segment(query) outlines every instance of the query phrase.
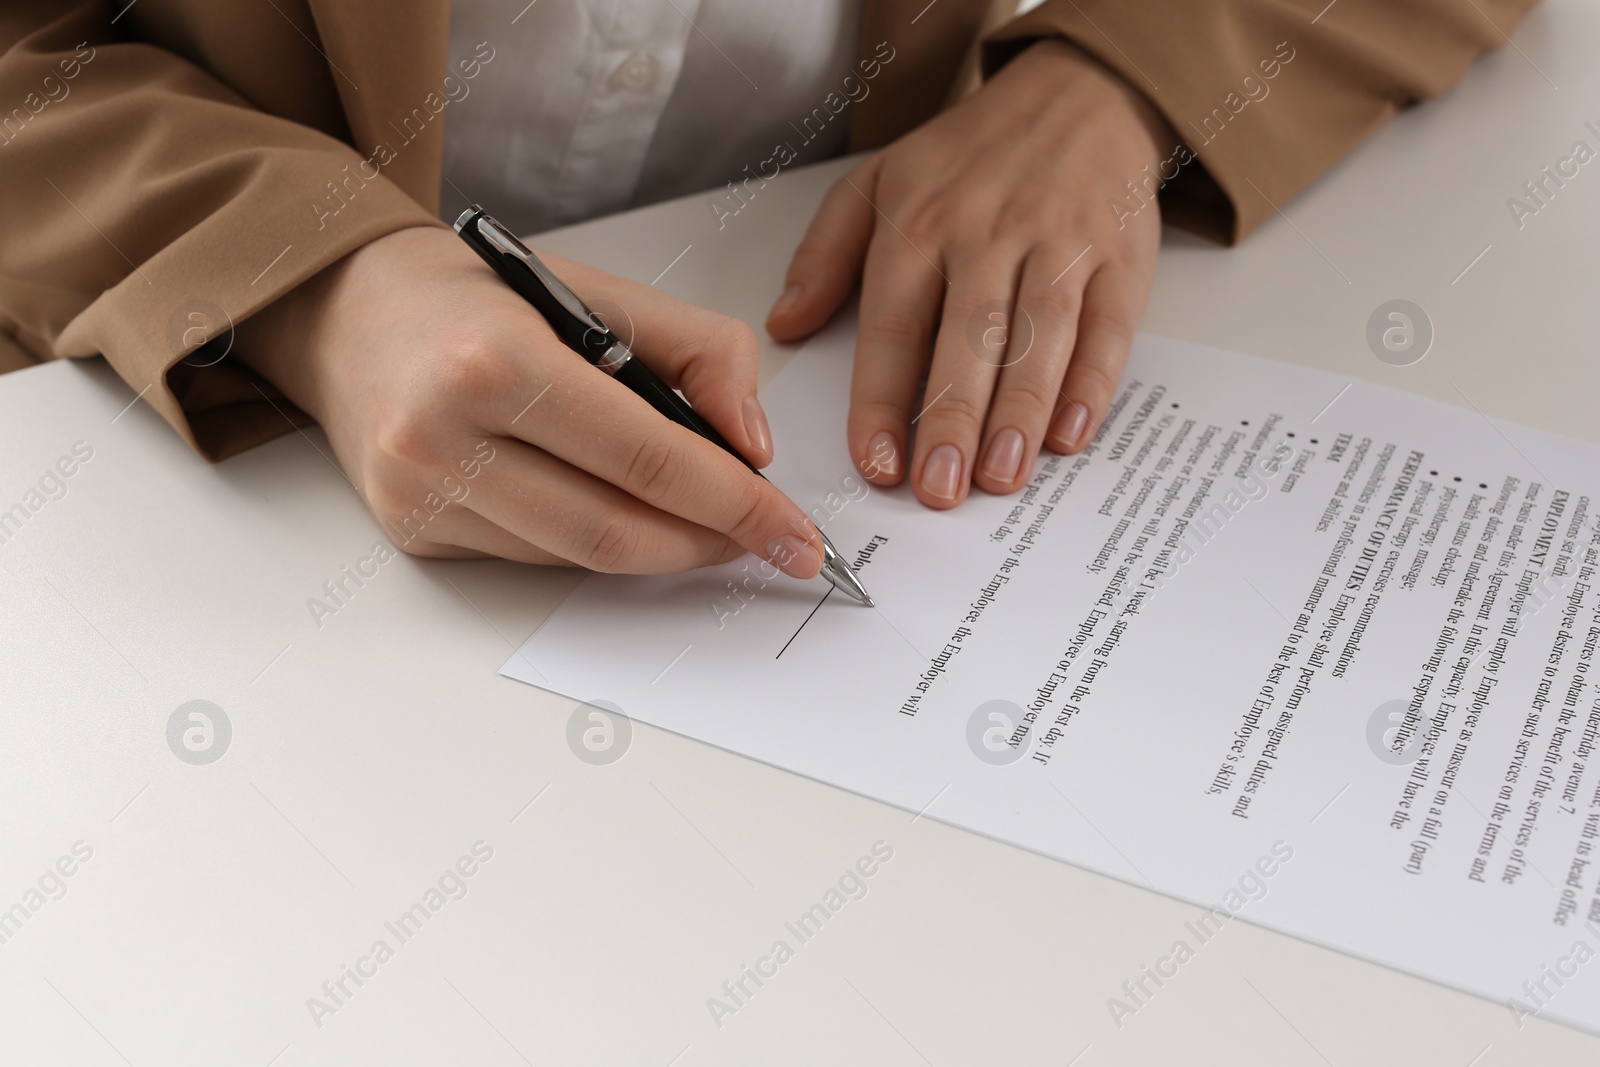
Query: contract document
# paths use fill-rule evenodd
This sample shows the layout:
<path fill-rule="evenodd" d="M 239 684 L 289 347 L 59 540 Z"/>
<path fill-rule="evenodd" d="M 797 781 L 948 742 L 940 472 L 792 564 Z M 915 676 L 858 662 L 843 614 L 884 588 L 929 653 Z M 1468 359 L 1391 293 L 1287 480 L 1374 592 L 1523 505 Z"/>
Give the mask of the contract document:
<path fill-rule="evenodd" d="M 852 465 L 844 439 L 855 324 L 840 321 L 796 354 L 764 396 L 779 454 L 768 476 L 808 511 L 857 570 L 879 607 L 868 610 L 817 581 L 791 580 L 756 558 L 671 577 L 590 576 L 501 669 L 505 675 L 968 829 L 1180 898 L 1204 908 L 1181 934 L 1188 953 L 1236 916 L 1490 998 L 1512 1010 L 1600 1032 L 1600 752 L 1600 687 L 1597 683 L 1600 447 L 1489 419 L 1466 394 L 1457 406 L 1273 361 L 1141 335 L 1107 421 L 1080 456 L 1041 455 L 1024 492 L 999 498 L 979 491 L 950 512 L 925 509 L 905 487 L 873 489 Z M 1141 1007 L 1138 988 L 1107 997 L 1113 1018 Z"/>

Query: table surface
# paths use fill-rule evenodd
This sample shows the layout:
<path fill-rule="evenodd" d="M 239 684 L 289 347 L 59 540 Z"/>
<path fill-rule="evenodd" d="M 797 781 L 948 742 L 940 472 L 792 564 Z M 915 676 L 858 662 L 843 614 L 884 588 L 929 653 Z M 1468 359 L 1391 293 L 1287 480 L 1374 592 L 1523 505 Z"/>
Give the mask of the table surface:
<path fill-rule="evenodd" d="M 201 461 L 99 361 L 46 365 L 0 378 L 0 511 L 20 501 L 79 441 L 93 452 L 0 551 L 0 910 L 24 905 L 0 931 L 0 1062 L 97 1064 L 620 1063 L 652 1065 L 1249 1062 L 1490 1064 L 1595 1062 L 1600 1041 L 1421 980 L 1241 922 L 1230 925 L 1119 1028 L 1106 1001 L 1178 940 L 1196 908 L 641 725 L 621 761 L 596 767 L 576 759 L 565 738 L 573 703 L 496 676 L 498 666 L 580 578 L 501 562 L 387 561 L 334 614 L 314 619 L 306 602 L 372 552 L 381 535 L 315 433 L 292 433 L 216 467 Z M 1600 9 L 1585 0 L 1550 0 L 1446 99 L 1401 116 L 1233 251 L 1168 232 L 1145 329 L 1381 382 L 1580 438 L 1595 439 L 1592 297 L 1600 245 L 1600 170 L 1585 168 L 1518 230 L 1506 201 L 1600 125 Z M 544 235 L 538 245 L 643 280 L 674 294 L 759 324 L 810 212 L 843 162 L 782 174 L 721 228 L 700 196 Z M 868 888 L 719 1024 L 706 1005 L 879 840 L 895 851 Z M 1406 369 L 1380 363 L 1364 342 L 1368 315 L 1397 296 L 1420 304 L 1437 330 L 1428 357 Z M 196 766 L 169 748 L 169 719 L 197 698 L 223 709 L 232 731 L 221 759 Z M 421 901 L 427 920 L 396 935 L 391 925 Z M 764 378 L 788 357 L 768 342 Z M 1337 7 L 1304 36 L 1338 28 Z"/>

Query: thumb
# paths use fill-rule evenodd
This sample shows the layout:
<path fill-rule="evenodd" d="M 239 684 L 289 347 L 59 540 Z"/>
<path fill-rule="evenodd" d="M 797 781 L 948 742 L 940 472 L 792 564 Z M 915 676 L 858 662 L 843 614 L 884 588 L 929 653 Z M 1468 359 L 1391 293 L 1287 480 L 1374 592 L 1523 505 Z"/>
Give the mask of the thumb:
<path fill-rule="evenodd" d="M 743 321 L 718 315 L 714 324 L 696 331 L 696 337 L 648 354 L 647 360 L 669 385 L 682 391 L 691 406 L 757 467 L 765 467 L 774 456 L 769 422 L 757 397 L 759 345 L 754 331 Z"/>
<path fill-rule="evenodd" d="M 759 468 L 769 464 L 773 454 L 771 434 L 764 411 L 756 397 L 760 346 L 753 330 L 743 321 L 679 300 L 648 285 L 617 278 L 584 265 L 545 255 L 553 270 L 566 279 L 622 341 L 671 387 L 682 391 L 693 408 L 719 431 L 739 452 Z"/>
<path fill-rule="evenodd" d="M 785 289 L 769 313 L 766 326 L 770 335 L 780 341 L 800 340 L 825 324 L 850 295 L 859 277 L 874 228 L 876 210 L 873 204 L 880 156 L 874 156 L 839 181 L 829 191 L 793 257 L 787 273 Z"/>

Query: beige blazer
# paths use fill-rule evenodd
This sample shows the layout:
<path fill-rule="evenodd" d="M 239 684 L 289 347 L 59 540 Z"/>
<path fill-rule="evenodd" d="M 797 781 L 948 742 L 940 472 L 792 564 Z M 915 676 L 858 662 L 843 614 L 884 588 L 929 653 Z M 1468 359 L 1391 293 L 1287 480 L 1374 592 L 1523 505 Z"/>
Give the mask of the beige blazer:
<path fill-rule="evenodd" d="M 359 246 L 400 228 L 436 224 L 449 87 L 472 57 L 447 57 L 449 0 L 0 0 L 0 370 L 52 358 L 101 355 L 196 448 L 217 459 L 288 429 L 261 391 L 292 408 L 236 360 L 195 358 L 195 342 L 221 333 Z M 863 58 L 883 41 L 896 52 L 852 117 L 852 147 L 878 147 L 928 118 L 1031 40 L 1053 35 L 1070 39 L 1143 92 L 1199 157 L 1161 194 L 1166 217 L 1226 243 L 1237 240 L 1402 107 L 1447 91 L 1477 54 L 1498 46 L 1534 0 L 1289 0 L 1050 0 L 1018 19 L 1015 0 L 865 0 Z"/>

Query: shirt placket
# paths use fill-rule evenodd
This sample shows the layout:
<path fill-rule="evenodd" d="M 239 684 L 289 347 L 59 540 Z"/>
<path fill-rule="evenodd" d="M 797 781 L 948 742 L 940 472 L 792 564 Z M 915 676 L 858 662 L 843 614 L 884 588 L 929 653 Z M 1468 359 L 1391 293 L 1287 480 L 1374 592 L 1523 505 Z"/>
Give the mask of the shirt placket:
<path fill-rule="evenodd" d="M 632 200 L 657 126 L 678 79 L 700 0 L 615 0 L 606 16 L 595 19 L 586 54 L 586 91 L 573 126 L 571 138 L 551 199 L 559 216 L 570 218 L 623 210 Z"/>

